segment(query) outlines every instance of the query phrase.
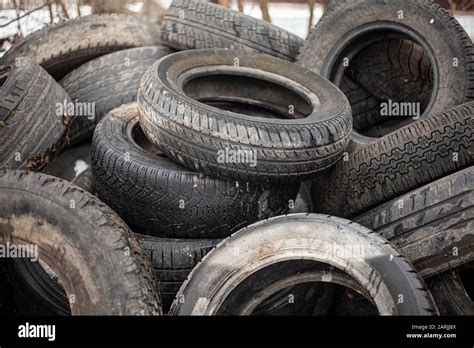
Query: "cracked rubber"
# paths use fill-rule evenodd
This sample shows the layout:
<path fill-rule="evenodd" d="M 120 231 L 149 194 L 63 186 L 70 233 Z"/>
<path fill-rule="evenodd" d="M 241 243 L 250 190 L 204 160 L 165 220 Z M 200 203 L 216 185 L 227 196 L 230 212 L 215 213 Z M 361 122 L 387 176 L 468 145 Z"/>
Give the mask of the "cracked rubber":
<path fill-rule="evenodd" d="M 193 168 L 210 176 L 243 181 L 256 181 L 261 183 L 299 181 L 310 178 L 320 171 L 333 165 L 341 156 L 347 146 L 352 125 L 349 104 L 343 93 L 326 80 L 294 64 L 262 54 L 225 50 L 191 50 L 172 54 L 155 63 L 145 74 L 141 82 L 138 97 L 140 113 L 140 123 L 147 138 L 161 149 L 167 156 L 189 168 Z M 243 100 L 247 103 L 275 108 L 283 118 L 265 118 L 224 111 L 200 102 L 216 99 L 223 100 Z M 229 149 L 235 153 L 252 154 L 256 162 L 227 160 L 225 156 Z M 240 63 L 234 66 L 237 55 Z"/>
<path fill-rule="evenodd" d="M 373 230 L 392 242 L 414 265 L 418 273 L 425 278 L 453 269 L 467 263 L 474 261 L 474 222 L 472 218 L 474 214 L 474 193 L 472 185 L 474 181 L 474 166 L 469 167 L 409 192 L 373 209 L 353 220 Z"/>
<path fill-rule="evenodd" d="M 474 113 L 474 101 L 460 105 L 428 118 L 419 120 L 393 132 L 368 145 L 362 149 L 349 155 L 345 160 L 339 162 L 332 170 L 313 182 L 312 191 L 314 207 L 316 212 L 351 218 L 400 195 L 464 168 L 472 164 L 472 121 Z"/>
<path fill-rule="evenodd" d="M 285 275 L 278 272 L 271 272 L 271 265 L 278 268 L 288 262 L 287 270 L 292 269 L 288 276 L 297 277 L 303 263 L 307 269 L 317 268 L 324 264 L 351 277 L 358 286 L 363 288 L 374 302 L 380 315 L 430 315 L 437 314 L 437 309 L 427 288 L 409 261 L 405 258 L 387 241 L 379 235 L 356 223 L 344 219 L 316 214 L 294 214 L 274 218 L 251 225 L 219 243 L 217 247 L 207 254 L 193 270 L 178 294 L 183 300 L 174 302 L 170 312 L 175 315 L 210 315 L 229 314 L 233 315 L 246 314 L 251 309 L 252 299 L 276 281 L 285 280 Z M 336 245 L 343 247 L 360 246 L 365 251 L 362 256 L 354 257 L 351 252 L 338 252 L 332 249 Z M 326 281 L 331 282 L 332 272 L 326 274 Z M 264 271 L 266 276 L 258 276 Z"/>
<path fill-rule="evenodd" d="M 195 0 L 174 0 L 168 8 L 162 23 L 162 39 L 169 46 L 180 50 L 214 48 L 240 49 L 263 53 L 287 60 L 294 61 L 304 40 L 293 34 L 269 23 L 219 5 Z"/>
<path fill-rule="evenodd" d="M 92 145 L 92 166 L 99 197 L 116 211 L 129 224 L 145 229 L 147 233 L 162 237 L 183 238 L 219 238 L 224 237 L 253 222 L 284 213 L 289 205 L 289 200 L 295 200 L 299 185 L 282 185 L 267 187 L 248 182 L 226 181 L 210 177 L 188 169 L 163 156 L 159 150 L 145 139 L 140 127 L 137 104 L 129 104 L 113 110 L 99 123 L 94 134 Z"/>
<path fill-rule="evenodd" d="M 82 103 L 86 102 L 95 107 L 93 117 L 86 117 L 82 115 L 76 119 L 70 130 L 70 143 L 76 143 L 91 138 L 96 124 L 111 110 L 122 105 L 135 102 L 140 80 L 147 69 L 160 58 L 172 52 L 169 48 L 161 46 L 133 48 L 112 53 L 97 58 L 82 65 L 65 76 L 60 83 L 72 100 Z"/>
<path fill-rule="evenodd" d="M 64 114 L 58 114 L 58 105 L 71 102 L 68 95 L 51 77 L 43 68 L 29 59 L 23 58 L 18 65 L 7 65 L 0 68 L 0 169 L 16 169 L 20 168 L 39 169 L 44 166 L 63 144 L 67 136 L 67 125 L 71 120 Z"/>
<path fill-rule="evenodd" d="M 7 51 L 0 61 L 0 65 L 14 62 L 18 57 L 25 56 L 35 60 L 47 70 L 56 80 L 60 80 L 64 75 L 90 60 L 109 53 L 133 47 L 160 45 L 160 24 L 148 22 L 141 16 L 135 15 L 113 14 L 102 14 L 82 17 L 50 25 L 29 35 Z"/>
<path fill-rule="evenodd" d="M 134 238 L 126 225 L 110 208 L 93 196 L 66 181 L 44 174 L 20 170 L 0 170 L 0 201 L 4 202 L 0 208 L 0 242 L 18 244 L 27 243 L 38 246 L 39 259 L 45 262 L 57 276 L 69 298 L 74 295 L 75 300 L 70 302 L 71 314 L 76 315 L 158 315 L 162 313 L 161 303 L 152 269 L 138 241 Z"/>

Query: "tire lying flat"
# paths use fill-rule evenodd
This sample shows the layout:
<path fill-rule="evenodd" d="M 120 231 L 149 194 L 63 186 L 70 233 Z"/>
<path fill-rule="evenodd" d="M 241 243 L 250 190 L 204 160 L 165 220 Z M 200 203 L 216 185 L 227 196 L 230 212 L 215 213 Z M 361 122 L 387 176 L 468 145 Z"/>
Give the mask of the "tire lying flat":
<path fill-rule="evenodd" d="M 474 179 L 474 166 L 465 169 L 435 181 L 396 198 L 391 201 L 377 207 L 354 219 L 358 223 L 373 230 L 392 242 L 413 264 L 419 274 L 425 278 L 450 270 L 474 261 L 474 222 L 472 218 L 474 214 L 474 192 L 472 186 Z"/>
<path fill-rule="evenodd" d="M 192 50 L 172 54 L 155 63 L 146 73 L 141 81 L 138 97 L 140 112 L 140 124 L 147 138 L 161 149 L 164 154 L 187 167 L 192 168 L 211 176 L 242 181 L 273 182 L 286 182 L 306 179 L 335 163 L 341 156 L 348 143 L 351 126 L 351 116 L 348 101 L 341 92 L 326 80 L 294 64 L 265 55 L 227 50 Z M 282 118 L 262 118 L 220 110 L 202 102 L 214 101 L 239 101 L 254 105 L 265 105 L 279 112 Z"/>
<path fill-rule="evenodd" d="M 38 31 L 31 34 L 7 51 L 0 61 L 0 65 L 14 62 L 18 57 L 25 56 L 35 60 L 47 70 L 56 80 L 60 80 L 66 74 L 88 61 L 108 53 L 134 47 L 160 45 L 160 31 L 159 24 L 144 21 L 143 17 L 139 16 L 118 14 L 103 14 L 101 15 L 91 15 L 50 25 Z"/>
<path fill-rule="evenodd" d="M 349 218 L 353 217 L 409 191 L 471 165 L 473 159 L 470 151 L 472 138 L 472 120 L 474 113 L 474 102 L 469 102 L 428 118 L 419 120 L 381 138 L 375 142 L 356 152 L 349 155 L 346 161 L 341 161 L 328 173 L 313 182 L 312 188 L 314 208 L 316 212 L 324 213 Z"/>
<path fill-rule="evenodd" d="M 147 69 L 160 58 L 172 52 L 169 48 L 161 46 L 142 47 L 123 50 L 105 55 L 88 62 L 66 75 L 60 83 L 74 102 L 87 103 L 94 106 L 93 115 L 81 115 L 71 127 L 70 136 L 70 142 L 75 143 L 92 137 L 93 131 L 96 125 L 106 113 L 119 106 L 136 101 L 137 92 L 140 80 Z"/>
<path fill-rule="evenodd" d="M 287 60 L 294 61 L 298 54 L 300 48 L 304 40 L 285 30 L 266 22 L 216 4 L 207 3 L 197 0 L 174 0 L 168 8 L 162 23 L 162 40 L 171 47 L 181 50 L 211 48 L 217 48 L 240 49 L 263 53 Z"/>
<path fill-rule="evenodd" d="M 365 290 L 382 315 L 431 315 L 437 312 L 432 297 L 410 263 L 392 246 L 379 235 L 355 223 L 343 219 L 315 214 L 294 214 L 274 218 L 254 224 L 224 240 L 213 250 L 204 257 L 200 263 L 192 272 L 178 294 L 184 301 L 174 301 L 171 312 L 176 315 L 249 314 L 258 303 L 260 292 L 267 290 L 265 294 L 268 298 L 277 288 L 268 289 L 284 279 L 285 275 L 274 270 L 286 270 L 288 278 L 294 280 L 286 286 L 306 280 L 306 274 L 297 272 L 301 270 L 308 271 L 310 267 L 317 268 L 323 264 L 334 268 L 334 273 L 325 273 L 322 280 L 331 282 L 340 271 L 350 276 L 357 285 Z M 351 253 L 333 251 L 335 244 L 344 247 L 362 246 L 364 253 L 356 257 Z M 263 249 L 266 257 L 261 257 Z M 397 300 L 403 296 L 403 302 Z"/>
<path fill-rule="evenodd" d="M 356 0 L 352 1 L 330 1 L 322 17 L 310 34 L 302 49 L 297 61 L 301 65 L 329 79 L 339 86 L 347 63 L 351 66 L 352 60 L 356 54 L 372 43 L 389 38 L 408 39 L 420 45 L 429 57 L 433 73 L 431 98 L 422 116 L 426 117 L 443 111 L 448 108 L 474 99 L 474 49 L 470 38 L 458 22 L 449 12 L 430 0 L 392 0 L 388 2 L 373 0 Z M 359 148 L 373 142 L 376 138 L 354 131 L 351 138 L 351 148 Z M 393 61 L 393 65 L 401 64 L 408 71 L 413 65 L 408 61 L 413 61 L 415 55 L 406 61 L 398 60 Z M 368 79 L 375 79 L 370 66 L 360 72 Z M 389 86 L 390 81 L 380 78 L 375 85 Z M 402 84 L 405 78 L 397 80 Z M 367 81 L 366 87 L 370 87 Z"/>
<path fill-rule="evenodd" d="M 139 227 L 156 236 L 174 238 L 208 238 L 212 239 L 224 237 L 249 224 L 268 217 L 278 215 L 286 211 L 290 200 L 294 200 L 300 185 L 286 186 L 282 185 L 266 187 L 248 182 L 227 181 L 214 178 L 190 170 L 175 163 L 161 154 L 160 150 L 147 141 L 142 132 L 138 120 L 138 107 L 134 103 L 112 110 L 97 127 L 92 142 L 92 165 L 99 197 L 121 215 L 128 224 Z"/>
<path fill-rule="evenodd" d="M 43 167 L 66 140 L 67 126 L 72 121 L 63 110 L 58 109 L 58 105 L 70 103 L 69 96 L 51 77 L 43 68 L 29 59 L 23 58 L 17 63 L 0 67 L 0 168 L 16 169 L 20 168 L 37 169 Z"/>
<path fill-rule="evenodd" d="M 93 196 L 65 181 L 48 175 L 26 171 L 10 171 L 1 170 L 0 175 L 0 199 L 3 203 L 0 209 L 0 241 L 4 243 L 37 245 L 39 259 L 46 263 L 57 276 L 69 299 L 74 298 L 70 303 L 71 313 L 75 315 L 156 315 L 162 313 L 160 300 L 153 272 L 140 245 L 120 218 L 109 208 Z"/>

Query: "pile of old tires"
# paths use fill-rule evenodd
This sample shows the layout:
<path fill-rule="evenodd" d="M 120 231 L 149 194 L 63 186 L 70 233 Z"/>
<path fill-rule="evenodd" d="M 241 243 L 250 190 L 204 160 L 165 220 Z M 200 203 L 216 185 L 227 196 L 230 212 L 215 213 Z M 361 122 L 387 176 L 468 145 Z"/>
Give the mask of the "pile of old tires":
<path fill-rule="evenodd" d="M 191 314 L 322 315 L 365 314 L 402 315 L 473 314 L 472 269 L 474 255 L 472 135 L 474 108 L 474 52 L 472 42 L 455 18 L 430 0 L 389 1 L 361 0 L 331 2 L 306 41 L 278 27 L 221 6 L 198 0 L 174 0 L 160 25 L 131 15 L 94 15 L 52 25 L 29 36 L 8 51 L 0 63 L 0 243 L 37 245 L 39 261 L 15 257 L 7 260 L 8 279 L 20 314 Z"/>

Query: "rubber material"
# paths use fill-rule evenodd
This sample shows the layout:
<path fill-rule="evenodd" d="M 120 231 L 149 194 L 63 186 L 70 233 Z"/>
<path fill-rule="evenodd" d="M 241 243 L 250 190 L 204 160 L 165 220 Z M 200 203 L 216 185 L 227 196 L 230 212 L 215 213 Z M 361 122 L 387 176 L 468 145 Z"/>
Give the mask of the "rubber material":
<path fill-rule="evenodd" d="M 181 50 L 211 48 L 220 48 L 248 50 L 263 53 L 287 60 L 294 61 L 304 40 L 297 36 L 287 31 L 269 23 L 219 5 L 196 0 L 174 0 L 168 8 L 162 23 L 162 40 L 171 47 Z"/>

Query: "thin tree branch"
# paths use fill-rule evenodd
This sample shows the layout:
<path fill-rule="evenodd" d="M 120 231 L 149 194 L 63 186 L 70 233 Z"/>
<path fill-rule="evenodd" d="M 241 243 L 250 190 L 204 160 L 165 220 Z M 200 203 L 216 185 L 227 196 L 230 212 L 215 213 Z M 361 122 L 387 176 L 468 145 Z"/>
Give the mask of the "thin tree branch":
<path fill-rule="evenodd" d="M 27 12 L 8 22 L 0 25 L 0 28 L 2 28 L 14 23 L 36 11 L 37 11 L 51 4 L 51 2 L 49 2 L 44 4 L 39 7 L 33 9 Z"/>

